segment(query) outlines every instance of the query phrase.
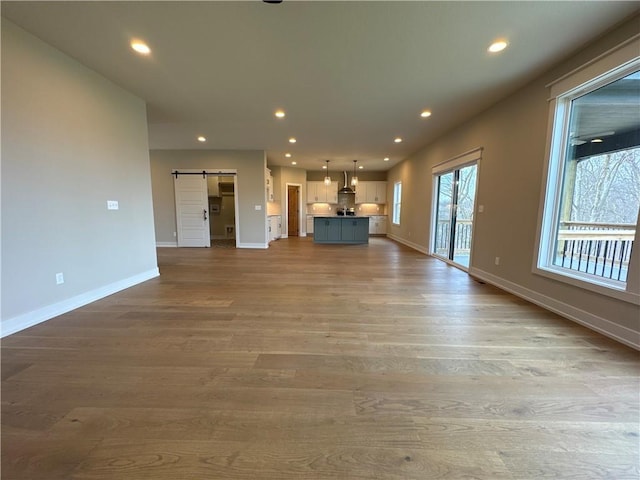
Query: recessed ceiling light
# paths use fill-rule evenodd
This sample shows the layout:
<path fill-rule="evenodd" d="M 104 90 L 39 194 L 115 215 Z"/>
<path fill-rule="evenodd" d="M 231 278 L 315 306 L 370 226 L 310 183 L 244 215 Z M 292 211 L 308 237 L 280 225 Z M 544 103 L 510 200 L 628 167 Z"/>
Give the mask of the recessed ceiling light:
<path fill-rule="evenodd" d="M 595 138 L 591 140 L 591 143 L 602 143 L 603 141 L 603 139 L 599 138 Z"/>
<path fill-rule="evenodd" d="M 204 142 L 206 141 L 206 137 L 202 136 L 198 136 L 197 139 L 200 142 Z"/>
<path fill-rule="evenodd" d="M 296 161 L 292 161 L 291 164 L 293 165 L 297 165 L 297 162 Z"/>
<path fill-rule="evenodd" d="M 395 143 L 401 143 L 403 141 L 402 138 L 398 137 L 397 136 L 394 140 Z"/>
<path fill-rule="evenodd" d="M 147 44 L 139 40 L 132 40 L 130 44 L 132 49 L 139 53 L 143 55 L 148 55 L 151 51 Z"/>
<path fill-rule="evenodd" d="M 359 169 L 363 169 L 364 168 L 363 165 L 358 166 Z"/>
<path fill-rule="evenodd" d="M 286 152 L 285 157 L 290 158 L 292 156 L 291 153 L 287 153 Z"/>
<path fill-rule="evenodd" d="M 493 43 L 489 46 L 488 51 L 492 53 L 496 53 L 502 51 L 506 48 L 508 44 L 506 41 L 502 40 L 498 40 Z"/>
<path fill-rule="evenodd" d="M 296 143 L 297 139 L 296 141 L 296 138 L 292 137 L 289 139 L 289 143 Z"/>
<path fill-rule="evenodd" d="M 327 169 L 327 167 L 328 166 L 324 165 L 323 164 L 322 169 Z"/>
<path fill-rule="evenodd" d="M 275 112 L 275 116 L 279 118 L 284 118 L 286 114 L 285 113 L 283 110 L 278 110 Z"/>
<path fill-rule="evenodd" d="M 424 118 L 430 117 L 432 113 L 428 110 L 425 110 L 421 112 L 420 116 Z"/>
<path fill-rule="evenodd" d="M 383 161 L 388 162 L 390 160 L 389 157 L 385 157 L 383 160 Z"/>

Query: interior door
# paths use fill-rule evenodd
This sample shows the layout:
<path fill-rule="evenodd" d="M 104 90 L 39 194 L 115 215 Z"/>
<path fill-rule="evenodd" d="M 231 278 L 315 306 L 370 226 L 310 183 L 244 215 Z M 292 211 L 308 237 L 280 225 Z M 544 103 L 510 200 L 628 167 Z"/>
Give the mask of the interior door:
<path fill-rule="evenodd" d="M 299 236 L 299 221 L 300 215 L 299 206 L 300 202 L 299 198 L 300 194 L 300 190 L 298 186 L 293 186 L 289 185 L 287 188 L 287 193 L 288 219 L 287 217 L 288 236 Z"/>
<path fill-rule="evenodd" d="M 434 253 L 466 268 L 470 266 L 470 259 L 473 224 L 473 214 L 475 210 L 475 200 L 477 173 L 477 164 L 472 164 L 444 173 L 437 175 L 437 196 Z"/>
<path fill-rule="evenodd" d="M 177 236 L 178 247 L 210 247 L 209 216 L 207 178 L 201 174 L 179 174 L 174 176 L 174 185 L 176 206 Z"/>

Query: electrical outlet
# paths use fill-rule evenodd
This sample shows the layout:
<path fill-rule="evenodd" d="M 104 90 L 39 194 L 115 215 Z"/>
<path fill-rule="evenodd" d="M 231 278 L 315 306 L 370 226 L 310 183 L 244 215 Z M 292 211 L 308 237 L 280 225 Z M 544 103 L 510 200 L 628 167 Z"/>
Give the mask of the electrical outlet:
<path fill-rule="evenodd" d="M 56 284 L 58 284 L 59 285 L 64 283 L 64 277 L 62 272 L 58 273 L 56 273 Z"/>
<path fill-rule="evenodd" d="M 495 257 L 495 262 L 494 262 L 496 266 L 500 265 L 500 257 Z"/>

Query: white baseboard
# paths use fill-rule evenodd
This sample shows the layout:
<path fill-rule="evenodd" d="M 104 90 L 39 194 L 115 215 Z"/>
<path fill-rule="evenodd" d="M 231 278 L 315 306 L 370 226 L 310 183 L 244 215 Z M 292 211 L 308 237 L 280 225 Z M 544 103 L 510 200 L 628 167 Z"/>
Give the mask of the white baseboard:
<path fill-rule="evenodd" d="M 529 289 L 482 270 L 473 267 L 468 270 L 470 275 L 524 299 L 593 330 L 635 349 L 640 351 L 640 331 L 633 330 L 568 304 Z"/>
<path fill-rule="evenodd" d="M 397 242 L 407 246 L 416 250 L 426 255 L 428 255 L 428 249 L 418 244 L 414 243 L 392 234 L 386 234 L 387 237 Z"/>
<path fill-rule="evenodd" d="M 153 278 L 159 276 L 159 272 L 158 267 L 147 271 L 84 293 L 73 297 L 9 319 L 2 321 L 0 327 L 0 337 L 4 337 L 38 324 L 118 292 Z"/>
<path fill-rule="evenodd" d="M 172 247 L 177 248 L 177 242 L 156 242 L 156 247 Z"/>
<path fill-rule="evenodd" d="M 268 243 L 237 243 L 236 248 L 257 249 L 267 249 L 268 247 Z"/>

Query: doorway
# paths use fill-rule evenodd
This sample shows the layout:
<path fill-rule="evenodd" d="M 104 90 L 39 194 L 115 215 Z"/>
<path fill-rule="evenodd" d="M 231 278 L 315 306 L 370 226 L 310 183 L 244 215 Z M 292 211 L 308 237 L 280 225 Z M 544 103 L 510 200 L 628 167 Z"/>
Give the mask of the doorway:
<path fill-rule="evenodd" d="M 300 185 L 291 185 L 287 184 L 287 236 L 300 236 Z"/>
<path fill-rule="evenodd" d="M 468 165 L 435 175 L 436 192 L 434 250 L 433 254 L 447 260 L 466 270 L 469 268 L 470 262 L 477 179 L 477 163 Z"/>
<path fill-rule="evenodd" d="M 238 199 L 235 194 L 237 179 L 235 170 L 181 170 L 173 169 L 175 199 L 176 207 L 176 233 L 178 247 L 207 247 L 219 245 L 233 247 L 237 247 L 238 217 Z"/>
<path fill-rule="evenodd" d="M 210 226 L 211 247 L 236 247 L 235 218 L 235 188 L 233 176 L 219 175 L 209 175 L 207 179 L 208 183 L 208 194 Z"/>

